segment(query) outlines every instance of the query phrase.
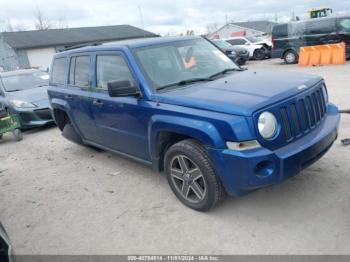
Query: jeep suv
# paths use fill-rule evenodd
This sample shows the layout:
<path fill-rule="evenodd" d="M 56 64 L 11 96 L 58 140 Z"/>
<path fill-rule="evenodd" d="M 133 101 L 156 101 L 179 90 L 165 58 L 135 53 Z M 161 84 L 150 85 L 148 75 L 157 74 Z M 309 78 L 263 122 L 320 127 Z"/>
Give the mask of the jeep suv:
<path fill-rule="evenodd" d="M 325 154 L 337 137 L 339 118 L 338 108 L 329 102 L 325 81 L 320 77 L 301 74 L 265 71 L 243 71 L 214 45 L 205 39 L 198 37 L 162 38 L 133 40 L 70 50 L 54 55 L 48 92 L 54 118 L 64 137 L 78 143 L 93 146 L 132 158 L 150 166 L 159 171 L 164 172 L 171 189 L 181 202 L 193 209 L 203 211 L 210 209 L 220 202 L 226 194 L 240 196 L 263 187 L 278 183 L 295 175 Z"/>

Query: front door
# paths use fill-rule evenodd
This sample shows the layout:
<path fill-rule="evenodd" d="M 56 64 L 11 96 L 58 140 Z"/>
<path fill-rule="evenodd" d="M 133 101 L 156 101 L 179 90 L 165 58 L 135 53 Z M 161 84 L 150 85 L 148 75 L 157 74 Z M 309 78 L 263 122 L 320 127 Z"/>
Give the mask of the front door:
<path fill-rule="evenodd" d="M 107 148 L 118 151 L 146 160 L 150 160 L 148 149 L 147 126 L 149 122 L 150 114 L 148 103 L 140 97 L 133 96 L 119 97 L 110 97 L 107 90 L 107 83 L 110 81 L 119 81 L 126 80 L 135 82 L 134 78 L 126 61 L 122 54 L 118 52 L 109 53 L 100 53 L 95 56 L 96 74 L 96 86 L 94 96 L 92 103 L 92 111 L 98 136 L 95 142 Z"/>

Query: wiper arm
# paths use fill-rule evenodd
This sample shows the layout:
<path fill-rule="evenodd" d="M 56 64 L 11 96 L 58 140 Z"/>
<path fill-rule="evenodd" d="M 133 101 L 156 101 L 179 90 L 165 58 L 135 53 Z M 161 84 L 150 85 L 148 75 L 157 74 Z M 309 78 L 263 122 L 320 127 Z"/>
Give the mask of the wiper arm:
<path fill-rule="evenodd" d="M 229 68 L 227 69 L 226 69 L 210 76 L 209 78 L 212 79 L 218 76 L 223 75 L 224 75 L 229 72 L 234 71 L 243 71 L 243 69 L 235 68 Z"/>
<path fill-rule="evenodd" d="M 214 80 L 210 78 L 191 78 L 193 79 L 188 79 L 184 80 L 174 83 L 170 84 L 160 87 L 157 88 L 157 90 L 160 90 L 165 89 L 169 87 L 176 86 L 182 86 L 193 83 L 197 82 L 212 81 Z"/>

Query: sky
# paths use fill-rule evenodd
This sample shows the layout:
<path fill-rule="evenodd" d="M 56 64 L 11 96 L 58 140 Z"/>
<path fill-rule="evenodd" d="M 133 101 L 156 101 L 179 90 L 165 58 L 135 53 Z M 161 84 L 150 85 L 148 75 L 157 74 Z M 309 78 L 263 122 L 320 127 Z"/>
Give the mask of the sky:
<path fill-rule="evenodd" d="M 171 1 L 165 0 L 56 0 L 38 0 L 34 1 L 28 0 L 0 0 L 0 29 L 5 29 L 10 22 L 13 27 L 28 30 L 34 29 L 35 13 L 38 8 L 42 13 L 53 25 L 57 25 L 58 21 L 65 26 L 74 27 L 130 24 L 163 35 L 184 33 L 188 30 L 192 30 L 197 34 L 207 33 L 207 27 L 213 28 L 224 25 L 226 21 L 250 21 L 266 19 L 273 21 L 277 19 L 281 22 L 287 22 L 293 13 L 304 18 L 310 8 L 319 7 L 331 7 L 335 12 L 350 11 L 350 0 L 314 0 L 290 0 L 286 1 L 278 0 L 204 0 L 175 0 Z"/>

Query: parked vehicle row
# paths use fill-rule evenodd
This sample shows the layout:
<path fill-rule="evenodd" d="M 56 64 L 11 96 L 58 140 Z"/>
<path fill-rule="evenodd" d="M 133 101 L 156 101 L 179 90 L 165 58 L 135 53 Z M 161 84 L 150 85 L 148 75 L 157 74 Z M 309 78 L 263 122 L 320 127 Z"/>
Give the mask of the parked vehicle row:
<path fill-rule="evenodd" d="M 4 72 L 0 73 L 0 103 L 4 105 L 6 112 L 10 114 L 19 116 L 21 124 L 21 128 L 24 129 L 42 126 L 53 122 L 53 121 L 49 107 L 49 103 L 47 94 L 47 90 L 49 77 L 48 73 L 33 69 L 24 69 L 8 72 Z"/>
<path fill-rule="evenodd" d="M 178 199 L 187 206 L 196 210 L 205 211 L 217 205 L 227 194 L 241 196 L 259 188 L 275 184 L 294 176 L 323 156 L 330 148 L 337 137 L 340 116 L 337 107 L 330 103 L 325 82 L 321 77 L 294 73 L 276 73 L 265 70 L 252 72 L 243 70 L 214 45 L 202 38 L 196 37 L 166 38 L 142 39 L 70 50 L 54 55 L 48 92 L 53 116 L 64 137 L 77 143 L 96 147 L 129 157 L 148 165 L 165 174 L 170 187 Z"/>
<path fill-rule="evenodd" d="M 302 46 L 309 46 L 331 44 L 345 42 L 346 46 L 346 57 L 350 59 L 350 17 L 340 16 L 335 16 L 333 17 L 328 17 L 296 22 L 282 24 L 274 26 L 272 34 L 273 44 L 272 57 L 284 59 L 285 63 L 290 64 L 297 63 L 299 58 L 299 51 Z"/>
<path fill-rule="evenodd" d="M 233 46 L 241 47 L 242 48 L 246 48 L 249 52 L 249 57 L 252 59 L 256 60 L 260 60 L 271 57 L 271 53 L 272 43 L 269 41 L 262 39 L 261 39 L 254 37 L 230 37 L 232 38 L 223 39 L 227 42 Z"/>
<path fill-rule="evenodd" d="M 233 61 L 237 64 L 240 65 L 245 65 L 248 60 L 249 60 L 250 56 L 249 57 L 249 52 L 246 48 L 237 46 L 233 46 L 223 40 L 215 40 L 211 42 L 220 49 Z"/>

